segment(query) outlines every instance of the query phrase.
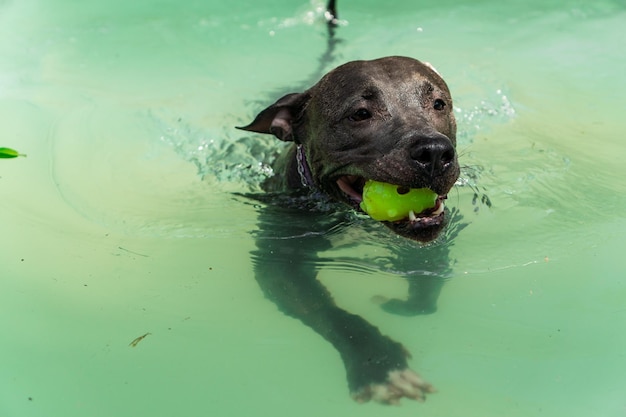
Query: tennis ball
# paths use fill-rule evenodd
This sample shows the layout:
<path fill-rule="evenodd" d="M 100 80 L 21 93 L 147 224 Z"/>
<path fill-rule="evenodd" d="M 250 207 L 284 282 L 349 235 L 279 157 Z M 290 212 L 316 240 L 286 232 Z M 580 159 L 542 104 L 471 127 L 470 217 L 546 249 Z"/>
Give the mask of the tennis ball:
<path fill-rule="evenodd" d="M 405 187 L 371 180 L 367 180 L 364 186 L 362 195 L 363 199 L 360 205 L 361 209 L 374 219 L 380 221 L 396 221 L 409 217 L 410 210 L 415 214 L 419 213 L 426 209 L 434 207 L 438 196 L 428 188 L 412 189 Z"/>

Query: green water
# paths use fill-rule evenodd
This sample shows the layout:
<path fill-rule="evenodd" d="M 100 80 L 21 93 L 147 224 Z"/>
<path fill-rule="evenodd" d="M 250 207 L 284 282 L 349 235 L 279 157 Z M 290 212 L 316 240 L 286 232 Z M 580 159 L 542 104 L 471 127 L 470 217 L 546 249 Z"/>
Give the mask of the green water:
<path fill-rule="evenodd" d="M 233 129 L 281 94 L 306 83 L 325 48 L 325 29 L 318 21 L 317 3 L 280 1 L 94 2 L 0 1 L 0 146 L 13 147 L 29 156 L 0 162 L 2 236 L 0 246 L 0 416 L 411 416 L 626 416 L 626 272 L 622 260 L 626 239 L 624 159 L 626 72 L 626 6 L 623 1 L 430 2 L 340 2 L 340 17 L 349 22 L 337 32 L 341 40 L 333 66 L 347 60 L 401 54 L 432 62 L 447 80 L 456 101 L 463 175 L 489 196 L 494 206 L 472 205 L 473 192 L 465 186 L 450 194 L 448 206 L 457 207 L 469 223 L 452 245 L 453 270 L 434 315 L 408 318 L 387 314 L 371 301 L 372 296 L 401 297 L 407 292 L 403 278 L 346 261 L 325 264 L 319 275 L 341 306 L 366 318 L 414 353 L 410 364 L 439 389 L 424 405 L 405 401 L 399 408 L 356 404 L 349 398 L 341 359 L 324 340 L 265 300 L 253 277 L 250 257 L 258 209 L 230 193 L 252 189 L 265 172 L 262 163 L 274 143 Z M 336 256 L 359 258 L 369 255 L 376 242 L 357 235 L 365 243 L 335 249 Z M 149 332 L 134 348 L 132 340 Z"/>

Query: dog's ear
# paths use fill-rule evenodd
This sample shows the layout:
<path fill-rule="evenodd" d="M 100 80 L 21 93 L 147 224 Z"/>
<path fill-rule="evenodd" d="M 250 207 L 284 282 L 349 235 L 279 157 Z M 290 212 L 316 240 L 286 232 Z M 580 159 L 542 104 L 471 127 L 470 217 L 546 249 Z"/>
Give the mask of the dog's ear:
<path fill-rule="evenodd" d="M 259 133 L 271 134 L 284 141 L 294 141 L 293 130 L 293 120 L 299 116 L 311 96 L 307 93 L 293 93 L 285 96 L 280 99 L 272 105 L 260 112 L 252 122 L 246 126 L 236 128 Z"/>

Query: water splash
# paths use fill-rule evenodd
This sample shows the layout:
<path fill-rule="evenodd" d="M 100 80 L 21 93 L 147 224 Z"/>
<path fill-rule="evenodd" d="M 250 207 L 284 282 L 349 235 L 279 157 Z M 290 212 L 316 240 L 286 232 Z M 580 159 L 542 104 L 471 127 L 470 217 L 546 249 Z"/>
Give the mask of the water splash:
<path fill-rule="evenodd" d="M 478 104 L 456 107 L 455 110 L 459 131 L 458 140 L 461 145 L 470 144 L 479 132 L 484 134 L 491 126 L 506 123 L 513 119 L 516 115 L 516 110 L 504 89 L 499 88 L 485 98 L 481 99 Z"/>
<path fill-rule="evenodd" d="M 161 117 L 153 116 L 155 123 L 159 124 L 161 133 L 160 140 L 172 146 L 179 155 L 196 166 L 198 175 L 205 181 L 209 181 L 218 185 L 224 190 L 233 191 L 246 191 L 255 192 L 260 191 L 260 185 L 264 180 L 273 175 L 272 162 L 286 145 L 270 136 L 256 135 L 237 136 L 232 127 L 215 129 L 203 129 L 192 125 L 181 119 L 171 122 L 167 122 Z"/>

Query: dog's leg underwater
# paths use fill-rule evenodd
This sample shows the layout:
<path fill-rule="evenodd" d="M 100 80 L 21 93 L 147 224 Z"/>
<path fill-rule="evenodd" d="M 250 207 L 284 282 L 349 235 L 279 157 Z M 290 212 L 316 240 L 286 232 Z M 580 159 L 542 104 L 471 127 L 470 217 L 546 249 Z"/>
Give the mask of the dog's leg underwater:
<path fill-rule="evenodd" d="M 408 368 L 407 359 L 410 355 L 401 344 L 384 335 L 374 326 L 358 315 L 352 314 L 336 305 L 330 293 L 317 278 L 317 266 L 324 261 L 318 257 L 318 253 L 328 248 L 330 244 L 323 234 L 333 226 L 328 214 L 304 212 L 273 207 L 265 207 L 259 216 L 260 230 L 256 238 L 257 249 L 253 253 L 255 277 L 266 297 L 275 303 L 282 312 L 301 321 L 330 342 L 340 354 L 345 366 L 349 388 L 354 399 L 361 402 L 373 400 L 385 403 L 396 403 L 402 396 L 423 401 L 425 394 L 435 390 Z"/>

